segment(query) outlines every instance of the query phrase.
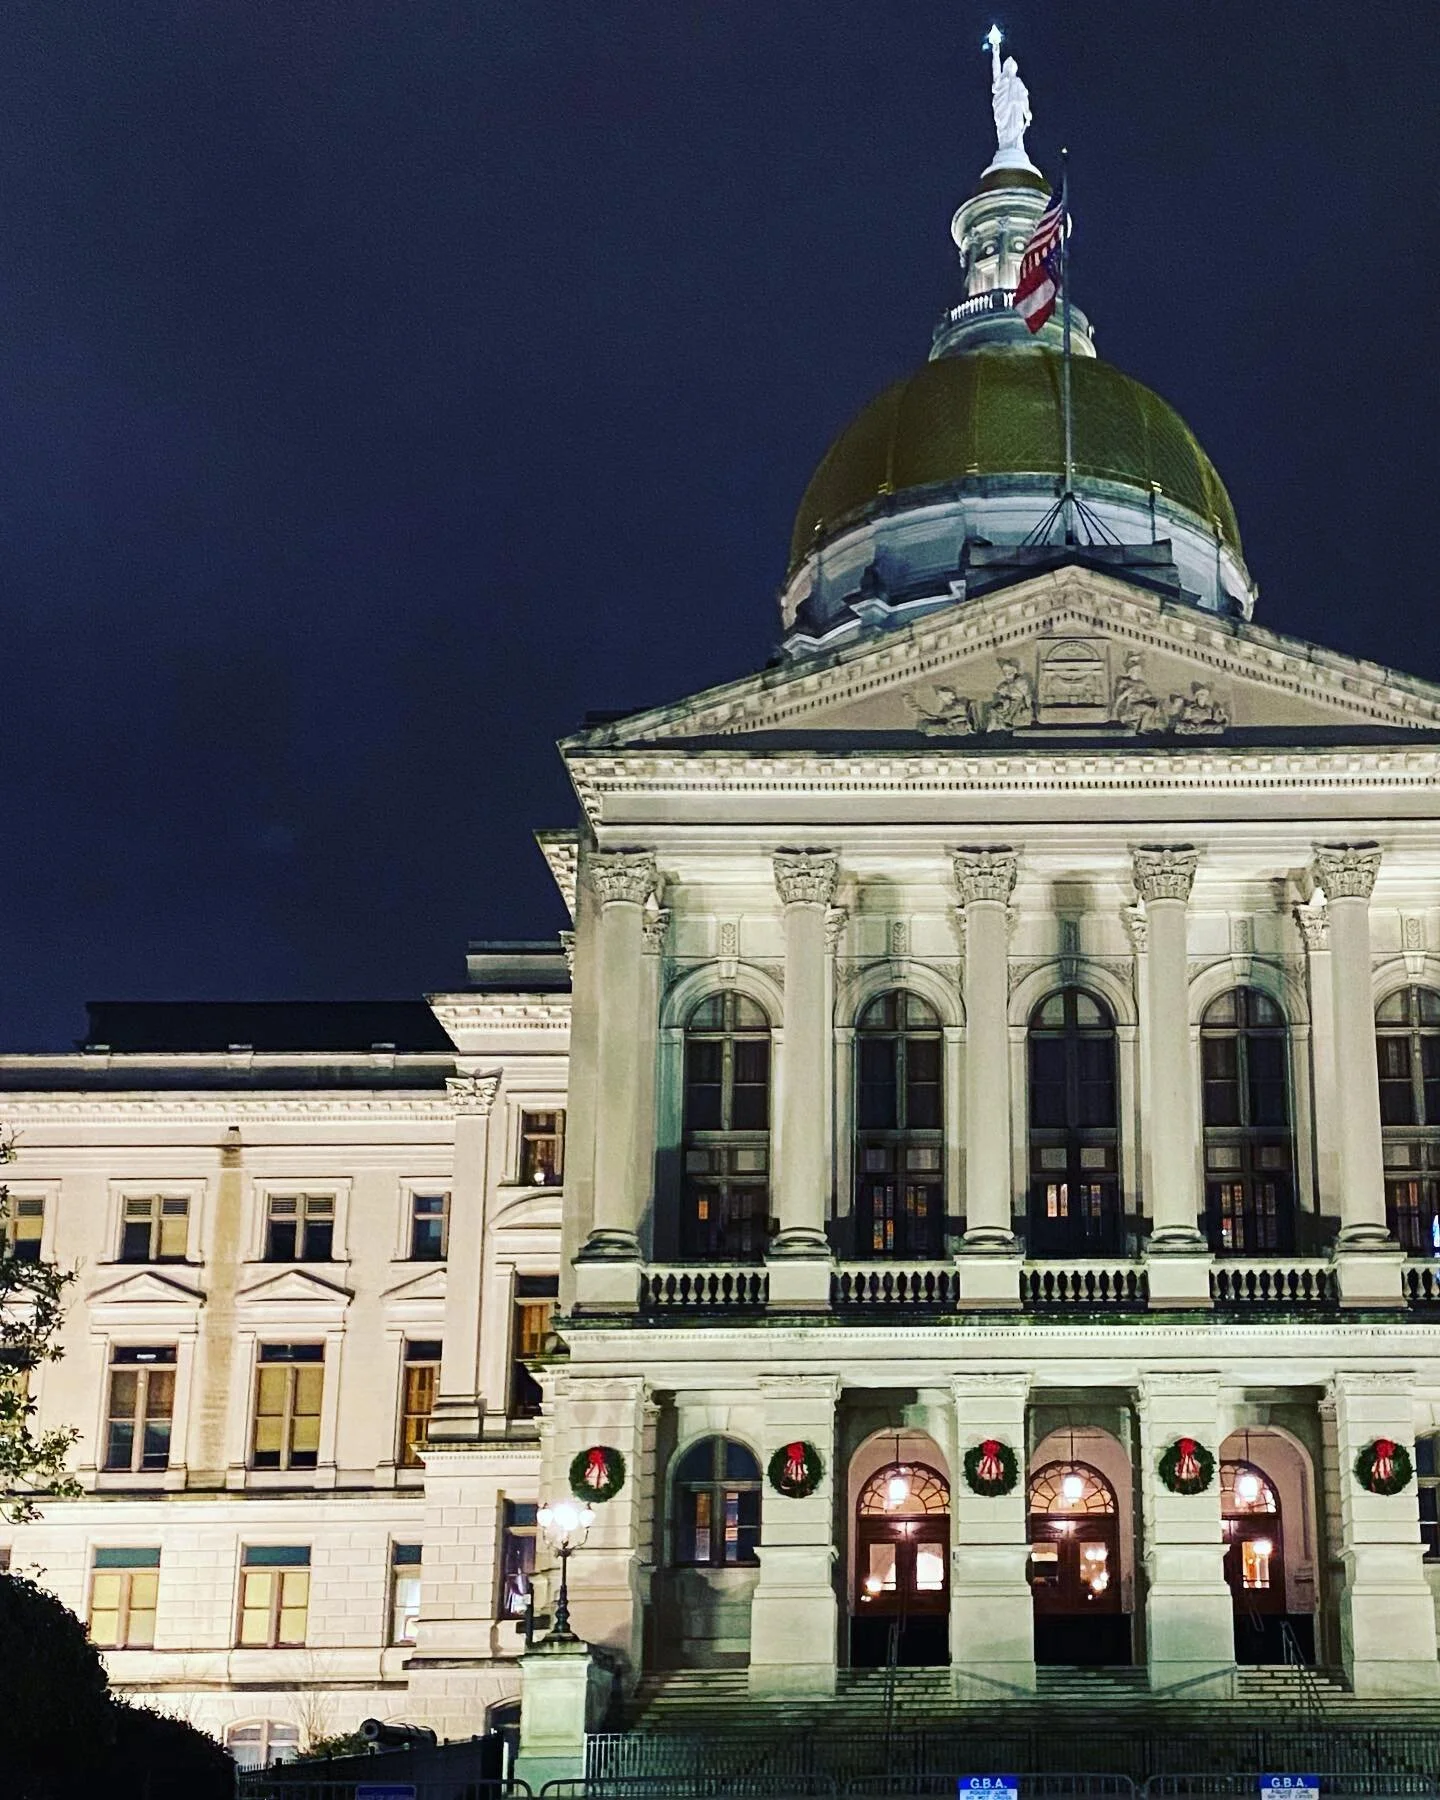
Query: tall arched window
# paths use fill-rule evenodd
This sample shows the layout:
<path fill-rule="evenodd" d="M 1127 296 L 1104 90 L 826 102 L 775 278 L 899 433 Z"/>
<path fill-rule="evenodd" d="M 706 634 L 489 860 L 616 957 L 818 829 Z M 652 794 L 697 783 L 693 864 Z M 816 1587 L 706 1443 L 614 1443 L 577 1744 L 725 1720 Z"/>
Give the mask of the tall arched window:
<path fill-rule="evenodd" d="M 1049 995 L 1033 1011 L 1028 1028 L 1030 1188 L 1028 1250 L 1032 1257 L 1115 1254 L 1123 1249 L 1123 1220 L 1118 1173 L 1115 1027 L 1111 1013 L 1097 998 L 1079 988 L 1065 988 Z"/>
<path fill-rule="evenodd" d="M 939 1017 L 929 1004 L 911 991 L 897 990 L 879 996 L 862 1011 L 856 1030 L 856 1119 L 857 1249 L 860 1256 L 926 1258 L 940 1255 L 943 1218 L 943 1041 Z"/>
<path fill-rule="evenodd" d="M 1414 986 L 1396 991 L 1381 1002 L 1376 1015 L 1378 1071 L 1390 1230 L 1407 1250 L 1419 1255 L 1440 1255 L 1440 993 L 1428 988 Z"/>
<path fill-rule="evenodd" d="M 674 1476 L 673 1535 L 673 1563 L 682 1566 L 730 1567 L 756 1564 L 760 1532 L 761 1478 L 758 1461 L 746 1445 L 718 1436 L 704 1439 L 691 1446 L 678 1461 Z"/>
<path fill-rule="evenodd" d="M 1216 1253 L 1251 1254 L 1293 1251 L 1295 1246 L 1294 1155 L 1289 1096 L 1287 1027 L 1279 1007 L 1260 990 L 1241 986 L 1218 996 L 1205 1011 L 1201 1031 L 1207 1222 L 1211 1247 Z"/>
<path fill-rule="evenodd" d="M 756 1262 L 763 1257 L 767 1236 L 769 1193 L 770 1023 L 758 1003 L 731 989 L 702 1000 L 691 1013 L 685 1030 L 684 1171 L 680 1248 L 685 1258 Z"/>

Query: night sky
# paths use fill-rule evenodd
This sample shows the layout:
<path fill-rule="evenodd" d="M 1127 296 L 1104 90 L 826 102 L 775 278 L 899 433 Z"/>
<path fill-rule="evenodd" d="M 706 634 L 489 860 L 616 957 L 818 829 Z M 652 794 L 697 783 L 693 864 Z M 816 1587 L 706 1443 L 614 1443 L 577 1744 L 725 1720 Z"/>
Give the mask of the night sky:
<path fill-rule="evenodd" d="M 828 440 L 877 389 L 924 359 L 934 318 L 960 291 L 947 225 L 993 148 L 983 3 L 884 0 L 9 0 L 0 20 L 0 606 L 5 614 L 0 1044 L 64 1048 L 82 1033 L 86 998 L 398 997 L 461 983 L 468 938 L 551 935 L 564 914 L 529 833 L 575 816 L 554 744 L 591 708 L 638 707 L 746 673 L 770 655 L 791 514 Z M 1236 502 L 1264 625 L 1440 679 L 1436 192 L 1440 190 L 1440 44 L 1434 5 L 1030 4 L 1000 11 L 1037 113 L 1028 148 L 1043 166 L 1071 146 L 1075 290 L 1106 356 L 1174 402 L 1211 453 Z"/>

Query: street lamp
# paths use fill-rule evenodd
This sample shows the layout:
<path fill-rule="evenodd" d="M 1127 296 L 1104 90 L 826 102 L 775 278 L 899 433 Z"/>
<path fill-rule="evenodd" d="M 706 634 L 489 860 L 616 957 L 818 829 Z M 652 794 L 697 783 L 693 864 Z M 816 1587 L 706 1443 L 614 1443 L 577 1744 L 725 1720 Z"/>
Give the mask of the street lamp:
<path fill-rule="evenodd" d="M 576 1642 L 575 1634 L 570 1630 L 568 1599 L 568 1561 L 571 1554 L 584 1544 L 595 1515 L 591 1507 L 572 1500 L 562 1500 L 554 1504 L 543 1504 L 538 1513 L 538 1525 L 547 1543 L 559 1556 L 561 1576 L 553 1628 L 549 1635 L 550 1642 Z"/>

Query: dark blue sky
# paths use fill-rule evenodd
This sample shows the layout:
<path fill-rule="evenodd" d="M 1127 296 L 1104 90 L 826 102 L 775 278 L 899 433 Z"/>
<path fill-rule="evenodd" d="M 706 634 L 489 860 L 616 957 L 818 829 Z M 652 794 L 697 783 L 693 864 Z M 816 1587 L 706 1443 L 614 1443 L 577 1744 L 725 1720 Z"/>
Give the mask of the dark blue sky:
<path fill-rule="evenodd" d="M 0 20 L 0 601 L 5 621 L 0 1044 L 62 1047 L 81 1033 L 85 998 L 395 997 L 459 982 L 468 937 L 552 933 L 564 918 L 529 831 L 574 816 L 554 744 L 591 707 L 639 705 L 744 673 L 770 653 L 791 513 L 827 441 L 876 389 L 923 358 L 934 317 L 958 292 L 947 220 L 991 153 L 984 7 L 947 0 L 445 0 L 11 0 Z M 1076 288 L 1104 354 L 1175 402 L 1211 452 L 1236 501 L 1265 624 L 1440 679 L 1436 196 L 1440 175 L 1440 47 L 1433 8 L 1027 2 L 1000 10 L 1033 97 L 1032 155 L 1072 148 Z"/>

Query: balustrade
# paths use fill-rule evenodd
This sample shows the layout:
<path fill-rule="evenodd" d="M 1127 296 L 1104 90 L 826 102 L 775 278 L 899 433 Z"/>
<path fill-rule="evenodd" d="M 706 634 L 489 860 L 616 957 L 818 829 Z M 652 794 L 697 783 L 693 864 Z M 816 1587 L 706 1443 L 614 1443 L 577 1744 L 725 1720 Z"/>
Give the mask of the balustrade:
<path fill-rule="evenodd" d="M 1405 1264 L 1402 1277 L 1404 1301 L 1413 1310 L 1440 1309 L 1440 1266 L 1427 1259 L 1413 1259 Z"/>
<path fill-rule="evenodd" d="M 959 1304 L 959 1276 L 953 1266 L 937 1264 L 870 1263 L 845 1265 L 833 1274 L 831 1288 L 832 1305 L 839 1309 L 879 1308 L 918 1311 L 953 1311 Z"/>
<path fill-rule="evenodd" d="M 640 1311 L 655 1314 L 692 1314 L 763 1309 L 768 1300 L 768 1274 L 764 1268 L 727 1266 L 687 1267 L 652 1265 L 641 1274 Z"/>
<path fill-rule="evenodd" d="M 1243 1310 L 1277 1307 L 1286 1309 L 1331 1307 L 1339 1301 L 1334 1269 L 1321 1259 L 1287 1259 L 1283 1261 L 1220 1261 L 1212 1268 L 1210 1278 L 1212 1300 L 1217 1308 Z"/>
<path fill-rule="evenodd" d="M 1021 1305 L 1027 1310 L 1142 1310 L 1148 1303 L 1148 1284 L 1145 1270 L 1137 1265 L 1106 1260 L 1100 1261 L 1025 1263 L 1020 1278 Z"/>

